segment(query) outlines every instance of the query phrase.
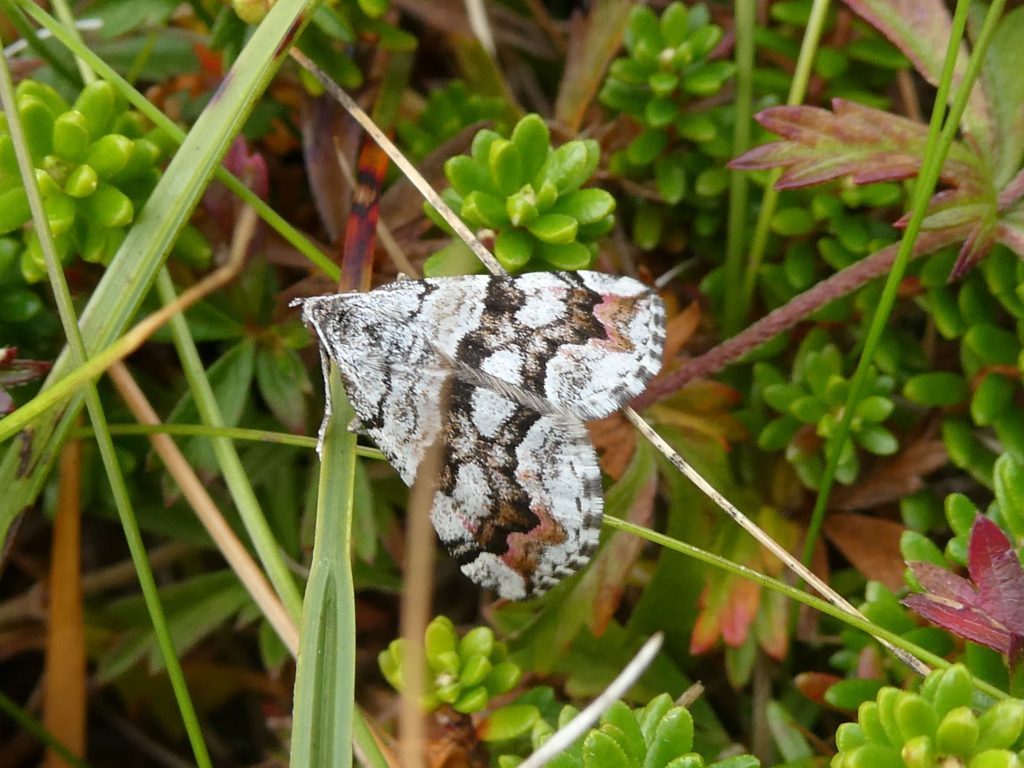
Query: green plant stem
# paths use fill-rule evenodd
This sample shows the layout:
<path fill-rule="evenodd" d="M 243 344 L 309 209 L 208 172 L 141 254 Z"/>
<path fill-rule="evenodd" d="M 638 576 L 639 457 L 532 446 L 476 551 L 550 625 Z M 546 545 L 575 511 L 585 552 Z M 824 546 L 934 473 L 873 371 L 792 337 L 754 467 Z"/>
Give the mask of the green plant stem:
<path fill-rule="evenodd" d="M 937 668 L 947 669 L 952 665 L 949 661 L 918 646 L 899 635 L 874 624 L 868 620 L 845 611 L 800 589 L 714 554 L 623 519 L 606 516 L 602 519 L 604 526 L 628 532 L 650 542 L 695 559 L 736 576 L 752 581 L 765 588 L 777 592 L 872 636 L 886 641 Z M 977 689 L 997 699 L 1009 698 L 1007 693 L 982 680 L 974 678 L 974 684 Z"/>
<path fill-rule="evenodd" d="M 74 36 L 78 41 L 80 45 L 84 46 L 75 24 L 75 18 L 66 0 L 53 0 L 52 5 L 63 27 L 69 34 Z M 87 85 L 95 81 L 96 77 L 95 73 L 88 63 L 76 56 L 75 62 L 81 75 L 83 82 Z"/>
<path fill-rule="evenodd" d="M 229 438 L 214 435 L 210 441 L 230 493 L 246 529 L 270 581 L 292 619 L 298 623 L 302 614 L 302 598 L 284 559 L 279 546 L 262 511 L 234 445 Z M 186 320 L 181 313 L 177 313 L 168 322 L 179 357 L 199 413 L 205 424 L 215 429 L 222 429 L 225 425 L 219 406 L 204 369 Z M 178 298 L 166 267 L 160 269 L 157 279 L 157 288 L 161 301 L 168 306 Z"/>
<path fill-rule="evenodd" d="M 204 424 L 191 424 L 163 423 L 158 425 L 140 424 L 108 424 L 108 431 L 115 436 L 147 436 L 153 434 L 163 434 L 186 437 L 220 437 L 233 440 L 278 444 L 311 450 L 317 448 L 317 437 L 257 429 L 234 427 L 215 427 Z M 358 456 L 375 460 L 385 460 L 382 452 L 374 448 L 357 445 L 355 450 Z M 91 427 L 77 427 L 71 431 L 70 436 L 80 438 L 92 438 L 95 433 Z"/>
<path fill-rule="evenodd" d="M 332 362 L 326 395 L 332 400 L 331 414 L 323 438 L 314 547 L 303 609 L 294 699 L 290 765 L 295 768 L 350 767 L 354 701 L 355 643 L 354 589 L 351 568 L 351 532 L 355 463 L 355 435 L 344 428 L 355 415 L 345 396 L 336 367 Z M 361 728 L 355 735 L 366 734 L 372 741 L 367 728 Z"/>
<path fill-rule="evenodd" d="M 197 762 L 201 767 L 212 766 L 199 723 L 176 652 L 159 598 L 159 594 L 110 433 L 106 429 L 106 417 L 95 385 L 91 383 L 85 389 L 86 406 L 96 434 L 96 439 L 117 511 L 121 522 L 161 653 L 182 719 Z M 32 221 L 43 252 L 57 307 L 67 339 L 72 363 L 85 361 L 87 354 L 70 294 L 55 247 L 16 105 L 13 85 L 5 58 L 0 57 L 0 101 L 8 117 L 8 124 L 20 171 L 32 214 Z"/>
<path fill-rule="evenodd" d="M 973 85 L 984 61 L 985 52 L 997 26 L 1005 0 L 995 0 L 990 7 L 963 79 L 955 96 L 944 125 L 943 118 L 970 4 L 969 0 L 958 0 L 942 75 L 937 92 L 932 114 L 922 167 L 914 186 L 910 217 L 897 254 L 874 313 L 850 387 L 840 423 L 827 452 L 826 463 L 804 545 L 802 561 L 809 564 L 820 531 L 843 445 L 849 437 L 850 428 L 876 350 L 897 297 L 898 291 L 947 154 L 954 140 Z"/>
<path fill-rule="evenodd" d="M 743 250 L 747 241 L 747 215 L 749 191 L 748 174 L 733 169 L 730 173 L 730 184 L 726 247 L 723 334 L 730 337 L 742 328 L 749 303 L 743 292 L 737 289 L 743 284 Z M 753 94 L 754 30 L 756 18 L 756 0 L 737 0 L 734 5 L 736 47 L 736 87 L 734 105 L 735 122 L 733 138 L 732 156 L 737 157 L 745 151 L 750 145 Z"/>
<path fill-rule="evenodd" d="M 771 221 L 777 205 L 779 192 L 774 188 L 782 173 L 782 169 L 775 169 L 769 174 L 764 193 L 750 248 L 750 254 L 742 294 L 743 305 L 747 306 L 751 302 L 757 282 L 758 275 L 766 247 Z M 800 105 L 805 98 L 815 55 L 823 32 L 829 6 L 828 0 L 814 0 L 798 58 L 786 103 L 790 105 Z"/>
<path fill-rule="evenodd" d="M 51 732 L 1 691 L 0 692 L 0 710 L 9 716 L 24 731 L 30 734 L 49 749 L 58 754 L 71 768 L 91 768 L 89 763 L 75 755 L 70 749 L 58 740 Z"/>

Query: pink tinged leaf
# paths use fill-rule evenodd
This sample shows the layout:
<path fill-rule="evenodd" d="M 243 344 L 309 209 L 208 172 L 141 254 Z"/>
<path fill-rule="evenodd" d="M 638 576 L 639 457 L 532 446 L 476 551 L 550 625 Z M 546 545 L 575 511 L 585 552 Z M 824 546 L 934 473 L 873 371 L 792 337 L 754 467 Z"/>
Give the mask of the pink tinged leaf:
<path fill-rule="evenodd" d="M 994 522 L 980 515 L 973 525 L 970 538 L 968 567 L 973 581 L 977 588 L 980 607 L 1013 633 L 1024 634 L 1024 571 L 1010 540 Z"/>
<path fill-rule="evenodd" d="M 987 614 L 971 606 L 967 606 L 952 602 L 948 603 L 933 595 L 920 593 L 914 593 L 903 599 L 903 604 L 933 623 L 944 628 L 965 639 L 973 641 L 1004 653 L 1009 651 L 1009 636 L 1005 628 L 994 625 Z"/>
<path fill-rule="evenodd" d="M 849 7 L 879 31 L 903 53 L 930 84 L 936 87 L 940 79 L 946 50 L 952 30 L 950 13 L 943 0 L 844 0 Z M 976 139 L 984 143 L 990 122 L 988 106 L 981 88 L 973 88 L 962 122 Z M 954 93 L 966 70 L 968 55 L 962 45 L 958 52 L 954 76 Z"/>
<path fill-rule="evenodd" d="M 5 416 L 14 411 L 14 405 L 13 400 L 7 392 L 0 386 L 0 416 Z"/>
<path fill-rule="evenodd" d="M 743 579 L 738 579 L 733 582 L 721 615 L 721 632 L 723 640 L 729 646 L 737 648 L 743 645 L 746 641 L 758 612 L 761 590 L 759 584 Z"/>
<path fill-rule="evenodd" d="M 1020 257 L 1024 259 L 1024 221 L 1016 222 L 1004 220 L 996 226 L 996 240 L 1007 247 Z"/>
<path fill-rule="evenodd" d="M 926 594 L 933 595 L 948 601 L 966 605 L 974 604 L 977 600 L 977 593 L 974 587 L 969 581 L 946 569 L 931 563 L 915 561 L 907 563 L 915 578 L 923 588 Z"/>
<path fill-rule="evenodd" d="M 996 240 L 996 228 L 991 220 L 980 224 L 972 230 L 962 245 L 949 277 L 949 282 L 957 281 L 969 271 L 985 256 L 989 253 Z"/>
<path fill-rule="evenodd" d="M 927 137 L 927 127 L 909 119 L 843 99 L 834 99 L 833 110 L 803 106 L 782 106 L 765 109 L 756 116 L 760 123 L 786 140 L 756 147 L 733 160 L 728 166 L 735 169 L 761 169 L 781 167 L 786 169 L 775 186 L 779 189 L 795 188 L 847 177 L 854 183 L 862 184 L 913 177 L 918 173 Z M 980 189 L 978 159 L 961 145 L 953 145 L 940 176 L 949 185 Z"/>

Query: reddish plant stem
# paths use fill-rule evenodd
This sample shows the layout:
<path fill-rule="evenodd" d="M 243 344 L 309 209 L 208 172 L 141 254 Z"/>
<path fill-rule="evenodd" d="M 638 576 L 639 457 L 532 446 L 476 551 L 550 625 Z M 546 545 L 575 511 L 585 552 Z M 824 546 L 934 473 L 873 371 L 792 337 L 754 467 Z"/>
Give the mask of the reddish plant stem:
<path fill-rule="evenodd" d="M 632 402 L 633 408 L 640 410 L 673 394 L 690 381 L 714 375 L 749 352 L 805 319 L 815 311 L 863 286 L 872 280 L 885 274 L 890 268 L 899 249 L 897 242 L 834 274 L 752 324 L 738 334 L 726 340 L 677 369 L 653 381 L 646 391 Z M 932 253 L 942 247 L 962 241 L 971 228 L 965 226 L 923 233 L 918 238 L 912 256 L 916 258 Z"/>

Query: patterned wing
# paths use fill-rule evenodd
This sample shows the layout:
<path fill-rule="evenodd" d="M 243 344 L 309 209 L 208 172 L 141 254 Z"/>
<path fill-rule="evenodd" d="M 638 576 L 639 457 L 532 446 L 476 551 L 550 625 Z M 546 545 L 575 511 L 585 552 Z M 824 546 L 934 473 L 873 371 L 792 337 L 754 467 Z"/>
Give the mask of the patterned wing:
<path fill-rule="evenodd" d="M 643 391 L 645 385 L 659 371 L 664 343 L 664 306 L 658 296 L 636 280 L 593 272 L 555 272 L 506 277 L 477 276 L 420 281 L 429 287 L 414 324 L 457 369 L 459 377 L 502 392 L 508 397 L 542 412 L 564 412 L 586 419 L 605 417 Z"/>
<path fill-rule="evenodd" d="M 372 299 L 373 294 L 351 293 L 309 298 L 301 301 L 304 320 L 314 328 L 324 349 L 337 364 L 357 420 L 351 427 L 371 437 L 409 486 L 413 483 L 419 465 L 441 430 L 440 393 L 451 373 L 447 363 L 422 337 L 397 321 L 394 314 L 400 311 L 413 316 L 419 302 L 421 283 L 406 281 L 402 297 L 395 292 L 390 310 L 382 313 Z"/>
<path fill-rule="evenodd" d="M 539 413 L 493 391 L 453 378 L 445 392 L 440 468 L 431 516 L 435 530 L 468 578 L 510 600 L 540 594 L 587 563 L 598 542 L 603 500 L 597 457 L 584 426 L 572 416 Z"/>

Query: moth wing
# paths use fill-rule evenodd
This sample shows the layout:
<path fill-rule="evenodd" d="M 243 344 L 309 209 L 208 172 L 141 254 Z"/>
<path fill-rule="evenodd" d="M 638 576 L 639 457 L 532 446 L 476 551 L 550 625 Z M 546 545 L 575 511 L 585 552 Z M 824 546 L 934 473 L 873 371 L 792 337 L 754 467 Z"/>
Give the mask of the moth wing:
<path fill-rule="evenodd" d="M 421 335 L 394 320 L 393 313 L 402 310 L 413 314 L 416 304 L 416 285 L 408 291 L 383 312 L 371 298 L 372 294 L 340 294 L 302 300 L 303 317 L 316 331 L 323 349 L 337 364 L 349 399 L 357 418 L 354 428 L 373 439 L 406 484 L 411 485 L 427 450 L 436 440 L 442 426 L 440 394 L 452 372 L 446 361 Z"/>
<path fill-rule="evenodd" d="M 584 271 L 531 273 L 515 277 L 479 276 L 420 281 L 430 287 L 417 314 L 418 328 L 457 371 L 459 377 L 492 389 L 543 412 L 564 412 L 586 420 L 606 416 L 640 393 L 660 368 L 665 336 L 665 309 L 660 298 L 637 280 Z"/>
<path fill-rule="evenodd" d="M 494 391 L 453 377 L 446 392 L 441 439 L 441 457 L 431 519 L 440 538 L 468 578 L 510 600 L 541 593 L 585 565 L 598 542 L 603 499 L 596 453 L 581 422 L 561 414 L 541 414 Z"/>

